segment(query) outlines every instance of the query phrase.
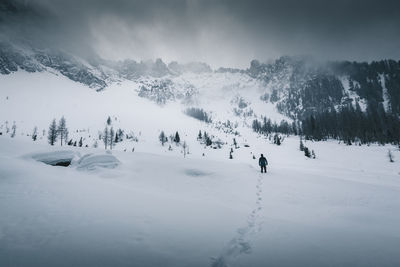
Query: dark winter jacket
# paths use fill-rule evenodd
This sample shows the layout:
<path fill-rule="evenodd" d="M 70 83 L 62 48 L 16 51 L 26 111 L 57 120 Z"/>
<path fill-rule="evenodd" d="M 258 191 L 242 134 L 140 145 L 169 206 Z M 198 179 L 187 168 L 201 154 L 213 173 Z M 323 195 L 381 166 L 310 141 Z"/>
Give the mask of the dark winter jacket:
<path fill-rule="evenodd" d="M 264 157 L 260 157 L 259 160 L 259 165 L 262 166 L 267 166 L 268 164 L 268 162 L 266 158 Z"/>

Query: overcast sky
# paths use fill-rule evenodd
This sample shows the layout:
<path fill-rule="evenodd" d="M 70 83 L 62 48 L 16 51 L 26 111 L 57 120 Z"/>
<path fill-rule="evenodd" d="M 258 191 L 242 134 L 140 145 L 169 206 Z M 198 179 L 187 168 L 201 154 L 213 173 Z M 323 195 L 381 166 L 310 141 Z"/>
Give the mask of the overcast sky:
<path fill-rule="evenodd" d="M 193 61 L 204 61 L 215 67 L 247 67 L 251 59 L 257 58 L 263 61 L 276 58 L 282 55 L 310 55 L 322 59 L 370 60 L 388 58 L 400 59 L 400 1 L 392 0 L 373 1 L 369 0 L 242 0 L 145 0 L 141 1 L 129 0 L 0 0 L 3 5 L 0 21 L 3 35 L 39 41 L 45 46 L 49 45 L 69 49 L 87 54 L 92 49 L 102 57 L 109 59 L 121 59 L 130 58 L 138 60 L 160 58 L 167 62 L 174 60 L 182 62 Z M 19 2 L 18 9 L 4 10 L 6 1 L 13 3 Z"/>

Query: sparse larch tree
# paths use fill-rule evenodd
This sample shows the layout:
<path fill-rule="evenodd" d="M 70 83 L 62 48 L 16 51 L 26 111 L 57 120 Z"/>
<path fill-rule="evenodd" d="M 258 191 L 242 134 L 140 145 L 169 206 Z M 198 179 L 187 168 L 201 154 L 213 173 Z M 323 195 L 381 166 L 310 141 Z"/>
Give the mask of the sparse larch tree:
<path fill-rule="evenodd" d="M 65 144 L 68 137 L 68 130 L 66 126 L 66 121 L 64 117 L 64 116 L 60 119 L 58 127 L 58 134 L 60 138 L 61 143 L 61 147 L 63 144 L 63 140 Z"/>
<path fill-rule="evenodd" d="M 112 150 L 114 143 L 113 137 L 115 133 L 113 127 L 111 127 L 109 134 L 109 145 L 111 150 Z"/>
<path fill-rule="evenodd" d="M 16 128 L 17 128 L 14 120 L 12 127 L 11 137 L 14 138 L 16 134 Z"/>
<path fill-rule="evenodd" d="M 109 135 L 110 135 L 109 132 L 108 127 L 105 127 L 103 134 L 103 140 L 105 147 L 106 150 L 108 145 L 109 139 L 110 138 Z"/>
<path fill-rule="evenodd" d="M 233 139 L 233 143 L 236 150 L 238 148 L 236 139 L 234 138 Z"/>
<path fill-rule="evenodd" d="M 186 157 L 187 151 L 188 146 L 187 145 L 186 141 L 184 141 L 182 146 L 183 148 L 184 157 Z"/>
<path fill-rule="evenodd" d="M 49 127 L 48 134 L 48 141 L 50 145 L 54 145 L 57 139 L 57 126 L 56 121 L 54 118 Z"/>

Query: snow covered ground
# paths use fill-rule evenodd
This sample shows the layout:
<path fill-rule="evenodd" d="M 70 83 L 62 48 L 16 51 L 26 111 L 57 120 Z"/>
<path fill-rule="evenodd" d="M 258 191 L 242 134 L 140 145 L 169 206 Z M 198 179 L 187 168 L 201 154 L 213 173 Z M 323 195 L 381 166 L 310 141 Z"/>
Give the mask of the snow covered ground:
<path fill-rule="evenodd" d="M 334 141 L 322 142 L 306 142 L 305 145 L 316 152 L 317 159 L 307 159 L 299 149 L 298 137 L 287 137 L 280 147 L 255 134 L 237 119 L 240 136 L 226 134 L 183 114 L 180 106 L 172 104 L 161 107 L 134 95 L 134 84 L 124 83 L 99 93 L 50 73 L 32 74 L 18 72 L 13 76 L 1 76 L 0 107 L 1 136 L 0 143 L 0 266 L 175 266 L 400 266 L 400 160 L 400 152 L 394 146 L 345 146 Z M 51 118 L 66 116 L 71 138 L 84 137 L 84 143 L 90 147 L 51 146 L 46 143 L 46 137 L 40 134 L 42 129 L 47 129 Z M 99 148 L 92 147 L 99 130 L 103 130 L 107 115 L 118 117 L 112 124 L 133 132 L 139 140 L 119 142 L 112 153 L 106 153 L 99 140 Z M 157 138 L 161 129 L 169 134 L 179 130 L 182 140 L 187 141 L 191 152 L 184 159 L 181 146 L 172 145 L 172 151 L 161 145 Z M 212 133 L 227 143 L 220 149 L 205 148 L 196 139 L 199 129 Z M 269 160 L 269 173 L 260 175 L 256 158 L 263 152 Z M 10 125 L 16 120 L 17 132 L 14 138 L 4 131 L 6 119 Z M 39 139 L 34 143 L 29 135 L 36 124 L 39 128 Z M 234 150 L 232 159 L 228 158 L 233 138 L 237 139 L 240 148 Z M 388 148 L 393 152 L 395 162 L 391 164 L 387 158 Z M 68 167 L 52 166 L 67 161 L 72 162 Z"/>
<path fill-rule="evenodd" d="M 56 158 L 60 156 L 60 147 L 52 147 L 1 137 L 0 142 L 0 266 L 398 266 L 400 262 L 398 251 L 400 244 L 400 214 L 400 176 L 398 163 L 389 163 L 384 156 L 385 147 L 348 147 L 334 143 L 310 144 L 322 155 L 316 160 L 306 160 L 297 150 L 297 139 L 289 140 L 281 147 L 264 145 L 270 164 L 269 174 L 259 174 L 255 162 L 249 163 L 184 158 L 144 153 L 112 152 L 121 164 L 112 168 L 86 168 L 50 166 L 36 160 L 31 156 L 45 151 Z M 68 147 L 67 150 L 83 157 L 87 154 L 109 155 L 94 149 Z"/>

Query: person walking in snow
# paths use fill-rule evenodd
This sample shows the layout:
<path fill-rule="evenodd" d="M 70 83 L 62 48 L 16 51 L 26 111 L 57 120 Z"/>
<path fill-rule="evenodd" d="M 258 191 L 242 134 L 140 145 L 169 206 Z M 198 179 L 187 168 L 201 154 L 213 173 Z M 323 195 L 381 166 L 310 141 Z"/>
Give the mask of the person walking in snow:
<path fill-rule="evenodd" d="M 261 168 L 261 173 L 265 172 L 263 173 L 266 173 L 267 172 L 266 167 L 268 165 L 268 161 L 267 160 L 263 155 L 262 153 L 261 156 L 259 159 L 259 165 Z"/>

